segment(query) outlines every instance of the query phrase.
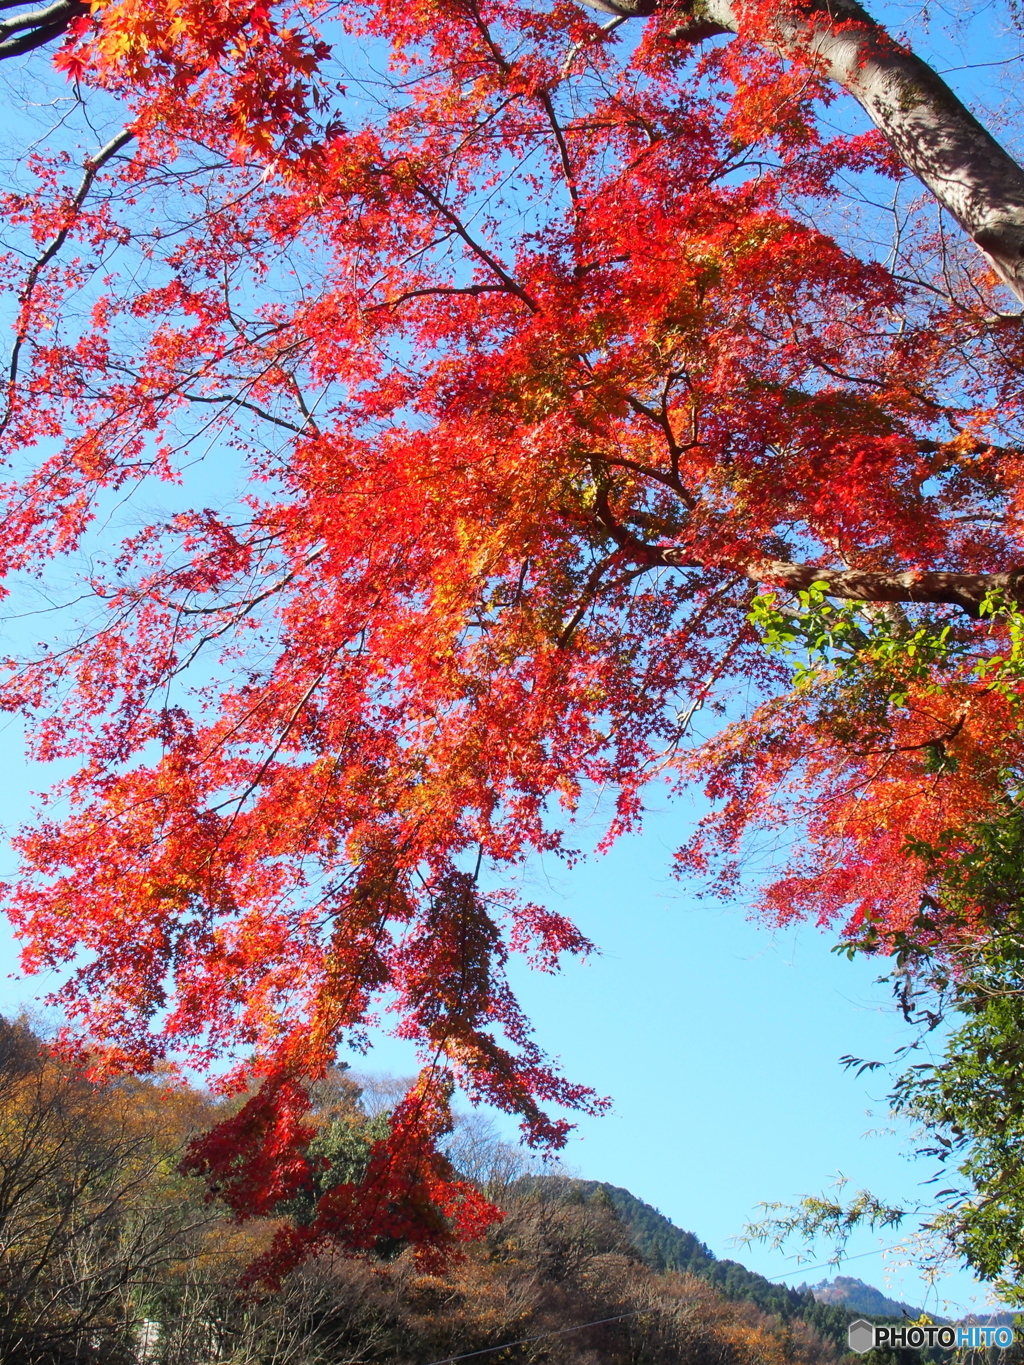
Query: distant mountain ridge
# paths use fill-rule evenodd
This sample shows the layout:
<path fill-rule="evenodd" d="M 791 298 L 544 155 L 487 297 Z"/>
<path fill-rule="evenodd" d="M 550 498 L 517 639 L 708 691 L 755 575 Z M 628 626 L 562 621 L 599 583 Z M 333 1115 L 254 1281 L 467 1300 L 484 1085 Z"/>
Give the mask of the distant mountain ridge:
<path fill-rule="evenodd" d="M 800 1292 L 810 1291 L 818 1302 L 844 1307 L 852 1312 L 873 1317 L 902 1315 L 913 1319 L 920 1318 L 922 1310 L 890 1298 L 858 1278 L 838 1276 L 833 1281 L 824 1281 L 814 1286 L 800 1285 Z M 991 1312 L 971 1313 L 955 1321 L 966 1323 L 1002 1326 L 1014 1326 L 1019 1315 L 1015 1310 L 995 1310 Z M 928 1310 L 928 1316 L 934 1322 L 940 1324 L 951 1321 Z"/>
<path fill-rule="evenodd" d="M 844 1299 L 832 1300 L 818 1297 L 806 1284 L 796 1289 L 776 1283 L 734 1261 L 716 1257 L 694 1234 L 680 1229 L 657 1210 L 623 1188 L 605 1182 L 565 1180 L 588 1196 L 599 1190 L 606 1195 L 645 1262 L 654 1270 L 673 1270 L 694 1275 L 714 1285 L 728 1299 L 749 1301 L 766 1313 L 774 1314 L 784 1321 L 802 1320 L 845 1352 L 849 1322 L 868 1312 L 874 1318 L 904 1319 L 905 1315 L 920 1316 L 920 1311 L 889 1299 L 867 1284 L 862 1287 L 888 1308 L 862 1307 Z M 851 1286 L 864 1283 L 850 1279 Z"/>
<path fill-rule="evenodd" d="M 920 1317 L 922 1310 L 888 1297 L 879 1290 L 854 1277 L 837 1276 L 831 1281 L 825 1281 L 813 1286 L 800 1285 L 800 1292 L 810 1292 L 818 1303 L 842 1306 L 855 1312 L 872 1316 L 907 1317 L 915 1319 Z M 935 1318 L 938 1323 L 946 1320 Z"/>

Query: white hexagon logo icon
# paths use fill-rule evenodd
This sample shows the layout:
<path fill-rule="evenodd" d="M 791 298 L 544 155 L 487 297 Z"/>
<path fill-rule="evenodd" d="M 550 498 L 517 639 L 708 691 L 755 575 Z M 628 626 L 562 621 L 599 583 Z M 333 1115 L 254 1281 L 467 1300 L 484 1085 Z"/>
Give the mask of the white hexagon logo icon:
<path fill-rule="evenodd" d="M 858 1319 L 848 1325 L 848 1340 L 849 1348 L 856 1353 L 863 1354 L 872 1349 L 875 1343 L 875 1325 L 865 1319 Z"/>

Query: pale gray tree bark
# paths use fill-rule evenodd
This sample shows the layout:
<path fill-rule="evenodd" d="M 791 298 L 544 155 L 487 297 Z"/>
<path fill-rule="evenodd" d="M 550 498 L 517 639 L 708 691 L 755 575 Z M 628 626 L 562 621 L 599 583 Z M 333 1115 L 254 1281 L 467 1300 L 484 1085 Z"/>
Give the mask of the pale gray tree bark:
<path fill-rule="evenodd" d="M 980 248 L 997 274 L 1020 300 L 1024 300 L 1024 170 L 970 112 L 932 67 L 897 42 L 853 0 L 780 0 L 768 33 L 759 35 L 777 54 L 808 65 L 852 94 L 889 141 L 904 165 L 926 186 Z M 683 19 L 671 30 L 679 40 L 699 41 L 716 34 L 744 32 L 743 0 L 691 0 L 682 7 Z M 646 17 L 658 11 L 658 0 L 583 0 L 589 7 L 617 17 Z M 681 10 L 674 4 L 673 17 Z"/>

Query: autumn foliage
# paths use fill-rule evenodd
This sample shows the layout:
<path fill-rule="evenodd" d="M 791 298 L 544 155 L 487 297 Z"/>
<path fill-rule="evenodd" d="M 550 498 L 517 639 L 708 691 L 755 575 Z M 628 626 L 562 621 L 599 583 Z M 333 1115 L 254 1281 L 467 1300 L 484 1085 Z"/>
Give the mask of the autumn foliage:
<path fill-rule="evenodd" d="M 619 1365 L 834 1365 L 848 1313 L 826 1308 L 827 1340 L 803 1319 L 823 1315 L 810 1296 L 781 1290 L 731 1262 L 716 1262 L 699 1242 L 623 1191 L 615 1191 L 694 1253 L 703 1275 L 654 1272 L 636 1249 L 638 1226 L 619 1217 L 606 1190 L 555 1177 L 529 1178 L 522 1149 L 502 1143 L 484 1123 L 461 1114 L 446 1149 L 466 1181 L 501 1202 L 504 1217 L 441 1274 L 394 1238 L 372 1256 L 355 1258 L 329 1245 L 269 1286 L 243 1274 L 285 1231 L 307 1223 L 313 1199 L 277 1201 L 240 1226 L 230 1206 L 180 1169 L 178 1159 L 196 1133 L 245 1106 L 159 1077 L 98 1084 L 53 1053 L 25 1021 L 0 1020 L 0 1353 L 5 1365 L 246 1365 L 287 1360 L 298 1365 L 427 1365 L 446 1356 L 478 1351 L 513 1359 L 588 1365 L 595 1357 Z M 385 1120 L 367 1114 L 366 1095 L 347 1073 L 337 1071 L 311 1088 L 306 1109 L 327 1190 L 338 1190 L 365 1163 L 372 1134 Z M 742 1279 L 780 1300 L 757 1309 Z M 707 1279 L 715 1270 L 730 1273 L 721 1293 Z"/>
<path fill-rule="evenodd" d="M 32 757 L 71 763 L 39 821 L 18 837 L 24 873 L 7 894 L 28 967 L 68 973 L 59 1001 L 111 1070 L 236 1060 L 225 1086 L 263 1088 L 196 1150 L 194 1163 L 238 1212 L 259 1213 L 309 1177 L 302 1089 L 386 1010 L 427 1068 L 372 1156 L 364 1182 L 327 1194 L 299 1241 L 370 1246 L 383 1236 L 436 1249 L 494 1216 L 436 1155 L 451 1081 L 520 1118 L 529 1143 L 558 1147 L 571 1111 L 602 1102 L 551 1069 L 504 976 L 511 951 L 547 970 L 592 947 L 563 916 L 514 894 L 515 872 L 538 851 L 574 858 L 572 819 L 598 792 L 613 793 L 606 840 L 638 826 L 648 783 L 703 783 L 716 807 L 679 858 L 680 871 L 733 870 L 752 831 L 800 827 L 807 841 L 762 897 L 775 920 L 812 915 L 885 946 L 900 936 L 976 933 L 971 914 L 919 923 L 934 861 L 907 851 L 998 811 L 1021 755 L 1015 673 L 986 662 L 1007 650 L 1010 593 L 984 595 L 1020 563 L 1020 331 L 980 257 L 948 254 L 922 218 L 892 270 L 839 234 L 839 177 L 900 178 L 894 153 L 877 133 L 836 134 L 820 116 L 833 94 L 810 58 L 785 63 L 758 39 L 768 8 L 751 6 L 746 36 L 701 48 L 674 35 L 667 12 L 626 40 L 569 0 L 382 0 L 339 7 L 121 3 L 79 17 L 55 58 L 116 131 L 75 177 L 62 150 L 32 154 L 33 187 L 5 193 L 0 208 L 23 245 L 1 261 L 14 341 L 4 405 L 3 570 L 12 593 L 69 560 L 90 603 L 79 632 L 8 663 L 0 706 L 27 715 Z M 792 656 L 764 649 L 776 605 L 801 588 L 805 626 L 839 571 L 860 570 L 869 604 L 850 668 L 808 634 L 814 665 L 795 682 Z M 163 483 L 174 506 L 113 538 L 107 523 L 127 494 Z M 233 488 L 223 498 L 195 477 L 197 460 Z M 701 711 L 729 722 L 702 739 Z"/>

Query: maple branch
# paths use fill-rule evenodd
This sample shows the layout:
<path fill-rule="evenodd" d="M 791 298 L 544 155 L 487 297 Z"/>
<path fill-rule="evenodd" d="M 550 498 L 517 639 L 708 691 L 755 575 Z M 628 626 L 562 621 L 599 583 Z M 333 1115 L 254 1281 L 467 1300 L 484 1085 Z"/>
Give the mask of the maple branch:
<path fill-rule="evenodd" d="M 556 643 L 557 649 L 565 649 L 592 603 L 601 579 L 614 559 L 615 555 L 609 555 L 600 560 L 593 568 L 582 591 L 578 606 L 560 634 Z"/>
<path fill-rule="evenodd" d="M 257 606 L 284 589 L 296 578 L 300 571 L 309 567 L 325 552 L 322 546 L 305 557 L 297 567 L 285 575 L 277 582 L 256 595 L 232 603 L 206 607 L 188 607 L 180 604 L 177 608 L 179 615 L 213 615 L 241 610 L 242 614 L 231 618 L 231 625 L 236 624 Z"/>
<path fill-rule="evenodd" d="M 919 751 L 942 746 L 947 742 L 957 737 L 963 728 L 968 714 L 965 709 L 954 724 L 942 734 L 926 740 L 915 743 L 896 745 L 886 748 L 855 749 L 851 751 L 858 756 L 873 756 L 881 754 L 890 754 Z"/>
<path fill-rule="evenodd" d="M 132 127 L 120 130 L 98 153 L 84 162 L 84 174 L 77 191 L 67 208 L 62 226 L 30 267 L 25 284 L 19 297 L 20 313 L 8 371 L 6 403 L 0 423 L 0 436 L 6 431 L 13 414 L 14 392 L 17 381 L 21 349 L 27 337 L 31 302 L 40 274 L 63 247 L 99 172 L 135 135 Z"/>
<path fill-rule="evenodd" d="M 224 838 L 230 834 L 247 799 L 258 787 L 283 746 L 286 742 L 313 694 L 326 678 L 328 669 L 326 667 L 309 685 L 291 712 L 284 727 L 262 762 L 256 774 L 237 798 L 232 798 L 221 805 L 229 805 L 234 799 L 235 808 L 230 818 Z M 221 806 L 212 806 L 211 811 L 218 811 Z M 335 651 L 331 654 L 328 665 L 333 659 Z"/>
<path fill-rule="evenodd" d="M 507 284 L 475 284 L 470 286 L 458 287 L 437 286 L 415 289 L 406 291 L 394 298 L 385 300 L 381 303 L 366 306 L 365 311 L 372 312 L 386 308 L 395 308 L 404 302 L 419 298 L 441 296 L 477 296 L 486 292 L 509 293 Z"/>
<path fill-rule="evenodd" d="M 562 127 L 558 120 L 552 99 L 546 90 L 541 90 L 539 97 L 552 130 L 558 150 L 563 176 L 571 199 L 574 205 L 578 204 L 579 196 L 572 169 L 568 148 Z"/>
<path fill-rule="evenodd" d="M 995 273 L 1024 302 L 1024 170 L 982 125 L 931 66 L 891 37 L 855 0 L 783 0 L 754 38 L 779 54 L 819 72 L 851 93 L 890 143 L 903 163 L 934 195 L 984 253 Z M 743 0 L 688 0 L 683 9 L 687 20 L 671 29 L 672 36 L 694 43 L 717 34 L 744 33 L 747 15 Z M 660 7 L 657 0 L 582 0 L 590 8 L 623 17 L 648 17 Z"/>
<path fill-rule="evenodd" d="M 191 402 L 210 405 L 218 405 L 229 404 L 246 409 L 268 422 L 301 435 L 305 427 L 276 416 L 254 403 L 231 394 L 217 395 L 199 395 L 180 390 L 181 396 Z"/>
<path fill-rule="evenodd" d="M 486 264 L 503 283 L 507 290 L 513 294 L 534 314 L 540 311 L 538 304 L 530 296 L 508 273 L 498 261 L 479 243 L 470 234 L 456 214 L 445 204 L 443 200 L 419 181 L 416 186 L 419 192 L 452 227 L 457 235 L 463 240 L 473 253 Z"/>
<path fill-rule="evenodd" d="M 51 4 L 40 9 L 31 10 L 0 22 L 0 60 L 24 54 L 46 44 L 64 33 L 74 18 L 89 14 L 89 5 L 82 0 L 55 0 Z M 0 4 L 0 9 L 16 8 L 16 3 Z"/>
<path fill-rule="evenodd" d="M 319 438 L 322 433 L 314 417 L 314 413 L 322 398 L 327 392 L 326 387 L 318 399 L 314 401 L 312 410 L 308 407 L 301 386 L 292 372 L 287 375 L 290 386 L 294 394 L 296 404 L 304 420 L 304 424 L 300 431 L 306 429 L 312 431 L 315 437 Z"/>
<path fill-rule="evenodd" d="M 669 489 L 676 494 L 690 512 L 696 509 L 698 501 L 682 483 L 677 472 L 672 471 L 666 472 L 655 467 L 629 458 L 618 453 L 611 455 L 602 453 L 598 463 L 619 468 L 631 469 Z M 580 458 L 592 465 L 596 457 L 591 454 L 583 454 Z"/>
<path fill-rule="evenodd" d="M 660 411 L 656 411 L 627 391 L 624 396 L 627 403 L 634 411 L 646 418 L 664 434 L 671 462 L 671 475 L 667 476 L 651 470 L 651 475 L 675 491 L 688 510 L 692 512 L 697 508 L 698 500 L 683 484 L 679 475 L 680 458 L 682 454 L 695 448 L 699 442 L 695 439 L 681 446 L 676 439 L 669 415 L 667 403 L 669 387 L 666 383 Z M 607 463 L 625 464 L 632 463 L 615 457 L 608 458 Z M 637 463 L 636 468 L 645 468 Z"/>
<path fill-rule="evenodd" d="M 594 500 L 595 522 L 636 564 L 649 568 L 721 569 L 739 573 L 752 582 L 781 588 L 796 593 L 819 583 L 827 595 L 844 600 L 873 602 L 946 604 L 956 606 L 975 617 L 980 615 L 980 603 L 993 594 L 1024 603 L 1024 567 L 987 574 L 977 574 L 940 570 L 883 571 L 827 567 L 768 558 L 743 561 L 698 556 L 694 550 L 655 545 L 641 541 L 616 520 L 611 512 L 606 490 L 601 489 Z"/>
<path fill-rule="evenodd" d="M 503 75 L 507 75 L 511 73 L 512 68 L 501 52 L 480 12 L 479 6 L 475 0 L 468 0 L 468 8 L 474 23 L 496 65 Z"/>

